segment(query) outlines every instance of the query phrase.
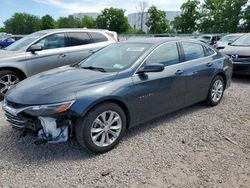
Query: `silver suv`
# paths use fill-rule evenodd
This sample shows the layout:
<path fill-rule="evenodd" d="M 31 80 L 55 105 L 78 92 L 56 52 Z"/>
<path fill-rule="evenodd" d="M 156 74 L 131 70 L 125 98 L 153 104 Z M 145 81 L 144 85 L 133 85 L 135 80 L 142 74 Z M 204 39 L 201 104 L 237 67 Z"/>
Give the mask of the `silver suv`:
<path fill-rule="evenodd" d="M 58 67 L 67 65 L 77 63 L 90 55 L 99 49 L 115 42 L 114 38 L 110 36 L 107 32 L 99 30 L 81 29 L 53 29 L 49 30 L 45 30 L 36 32 L 21 39 L 3 50 L 0 50 L 0 99 L 2 99 L 7 91 L 14 85 L 20 81 L 28 77 L 41 72 Z"/>

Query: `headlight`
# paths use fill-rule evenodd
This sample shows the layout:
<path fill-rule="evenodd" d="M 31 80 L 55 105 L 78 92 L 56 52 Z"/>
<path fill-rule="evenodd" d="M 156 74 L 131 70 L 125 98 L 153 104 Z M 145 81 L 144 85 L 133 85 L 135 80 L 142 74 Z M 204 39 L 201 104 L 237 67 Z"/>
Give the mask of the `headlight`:
<path fill-rule="evenodd" d="M 25 113 L 35 116 L 41 116 L 56 114 L 62 112 L 63 112 L 69 109 L 75 101 L 67 101 L 67 102 L 52 104 L 44 105 L 32 106 L 24 110 Z"/>

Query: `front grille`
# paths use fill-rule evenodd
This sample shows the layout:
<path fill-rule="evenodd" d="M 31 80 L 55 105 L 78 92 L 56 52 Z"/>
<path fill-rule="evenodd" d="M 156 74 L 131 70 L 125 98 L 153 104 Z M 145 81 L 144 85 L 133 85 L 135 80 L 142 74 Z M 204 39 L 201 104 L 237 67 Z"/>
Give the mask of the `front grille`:
<path fill-rule="evenodd" d="M 24 128 L 26 126 L 27 122 L 21 115 L 14 115 L 6 111 L 5 110 L 6 121 L 7 121 L 13 126 L 17 128 Z"/>

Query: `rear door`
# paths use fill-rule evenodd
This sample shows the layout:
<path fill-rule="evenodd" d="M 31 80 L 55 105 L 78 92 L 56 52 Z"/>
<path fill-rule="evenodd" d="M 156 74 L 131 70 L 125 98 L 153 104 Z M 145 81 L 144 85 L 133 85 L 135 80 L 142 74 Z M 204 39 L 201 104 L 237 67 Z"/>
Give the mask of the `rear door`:
<path fill-rule="evenodd" d="M 147 58 L 144 64 L 150 64 L 159 63 L 165 65 L 165 70 L 161 72 L 154 73 L 136 74 L 133 77 L 136 104 L 135 106 L 137 114 L 137 119 L 139 122 L 173 111 L 183 107 L 185 98 L 185 76 L 183 70 L 183 66 L 180 62 L 179 53 L 177 43 L 173 42 L 171 43 L 167 43 L 160 46 Z"/>
<path fill-rule="evenodd" d="M 37 51 L 34 53 L 27 51 L 26 54 L 26 58 L 29 76 L 39 73 L 44 71 L 62 66 L 68 64 L 69 53 L 68 48 L 65 44 L 66 44 L 65 35 L 64 33 L 59 33 L 55 34 L 52 34 L 48 36 L 45 37 L 34 44 L 32 45 L 38 45 L 42 47 L 44 49 L 41 51 Z"/>
<path fill-rule="evenodd" d="M 188 105 L 193 104 L 202 100 L 206 99 L 206 98 L 211 81 L 215 71 L 215 66 L 213 56 L 215 53 L 211 48 L 204 46 L 203 45 L 199 43 L 189 42 L 181 42 L 182 51 L 184 56 L 185 62 L 185 72 L 187 80 L 187 86 L 185 104 Z"/>

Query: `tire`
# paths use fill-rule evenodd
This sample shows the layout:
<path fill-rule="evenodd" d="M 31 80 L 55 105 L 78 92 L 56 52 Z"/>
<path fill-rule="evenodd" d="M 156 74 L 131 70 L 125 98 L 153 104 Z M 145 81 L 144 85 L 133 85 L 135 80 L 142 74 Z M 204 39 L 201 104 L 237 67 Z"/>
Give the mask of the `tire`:
<path fill-rule="evenodd" d="M 75 128 L 76 138 L 78 142 L 81 146 L 85 148 L 89 151 L 94 153 L 99 154 L 107 152 L 111 150 L 118 144 L 124 133 L 126 128 L 126 116 L 124 112 L 121 107 L 114 103 L 109 102 L 105 102 L 98 105 L 88 112 L 86 116 L 78 120 Z M 116 120 L 113 124 L 108 125 L 108 123 L 109 118 Z M 106 120 L 103 122 L 103 115 Z M 106 121 L 107 125 L 103 125 Z M 94 122 L 101 122 L 97 123 Z M 113 136 L 116 135 L 117 137 Z"/>
<path fill-rule="evenodd" d="M 10 70 L 0 70 L 0 100 L 2 101 L 4 97 L 4 96 L 10 87 L 18 83 L 22 80 L 23 80 L 22 76 L 17 73 L 17 72 Z"/>
<path fill-rule="evenodd" d="M 210 106 L 214 106 L 218 105 L 221 101 L 223 97 L 225 88 L 225 82 L 223 78 L 221 76 L 217 75 L 213 80 L 210 87 L 206 101 L 206 103 Z M 216 87 L 217 84 L 217 89 Z"/>

